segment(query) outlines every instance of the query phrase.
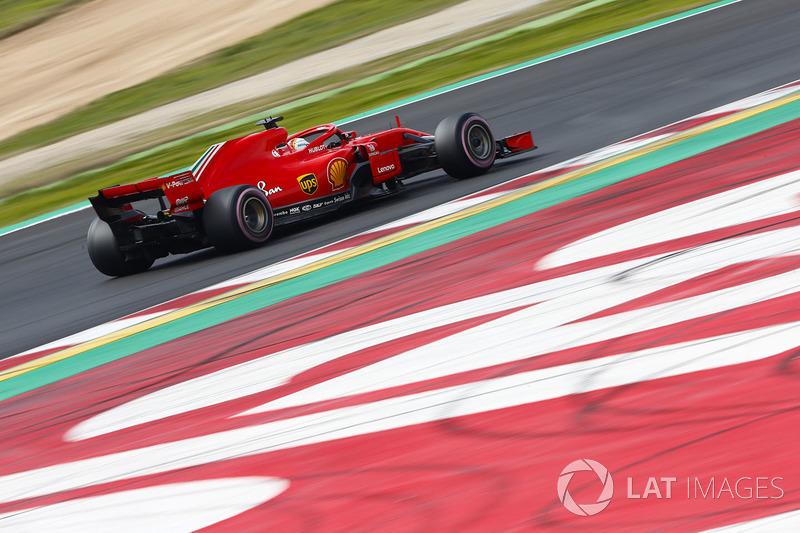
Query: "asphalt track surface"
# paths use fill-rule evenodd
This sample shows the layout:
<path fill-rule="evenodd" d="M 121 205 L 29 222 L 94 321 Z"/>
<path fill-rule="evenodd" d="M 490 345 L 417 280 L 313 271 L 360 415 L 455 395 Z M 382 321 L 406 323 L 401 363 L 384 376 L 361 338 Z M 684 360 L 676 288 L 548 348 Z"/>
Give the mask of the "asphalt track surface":
<path fill-rule="evenodd" d="M 735 4 L 425 100 L 346 125 L 360 133 L 388 128 L 398 113 L 404 125 L 432 132 L 441 118 L 456 112 L 477 111 L 489 120 L 498 136 L 531 129 L 539 151 L 498 163 L 490 174 L 462 182 L 435 171 L 412 179 L 402 194 L 278 232 L 267 246 L 236 255 L 225 255 L 209 250 L 159 260 L 149 272 L 127 278 L 109 279 L 94 269 L 85 250 L 85 234 L 94 214 L 88 209 L 0 237 L 0 358 L 6 357 L 327 244 L 371 228 L 710 109 L 800 78 L 800 63 L 796 52 L 800 49 L 800 13 L 795 0 L 745 0 Z"/>

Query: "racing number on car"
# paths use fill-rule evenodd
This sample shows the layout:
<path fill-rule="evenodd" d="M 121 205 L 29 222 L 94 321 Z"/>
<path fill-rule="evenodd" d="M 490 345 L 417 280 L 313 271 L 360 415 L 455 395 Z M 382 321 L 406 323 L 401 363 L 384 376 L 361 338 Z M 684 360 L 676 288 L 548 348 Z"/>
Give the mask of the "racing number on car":
<path fill-rule="evenodd" d="M 337 190 L 343 187 L 348 164 L 346 160 L 342 158 L 336 158 L 331 161 L 328 166 L 328 180 L 331 184 L 333 190 Z"/>
<path fill-rule="evenodd" d="M 318 187 L 318 182 L 315 174 L 311 173 L 298 177 L 297 180 L 303 192 L 309 195 L 313 195 L 317 191 Z"/>

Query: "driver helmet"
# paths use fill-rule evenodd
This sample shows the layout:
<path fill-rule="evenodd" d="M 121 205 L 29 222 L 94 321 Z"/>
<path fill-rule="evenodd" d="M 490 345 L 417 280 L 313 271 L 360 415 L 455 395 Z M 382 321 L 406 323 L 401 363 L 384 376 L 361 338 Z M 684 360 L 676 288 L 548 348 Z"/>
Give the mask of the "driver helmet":
<path fill-rule="evenodd" d="M 309 143 L 307 140 L 302 137 L 299 137 L 294 139 L 290 140 L 288 144 L 291 149 L 297 151 L 305 149 Z"/>

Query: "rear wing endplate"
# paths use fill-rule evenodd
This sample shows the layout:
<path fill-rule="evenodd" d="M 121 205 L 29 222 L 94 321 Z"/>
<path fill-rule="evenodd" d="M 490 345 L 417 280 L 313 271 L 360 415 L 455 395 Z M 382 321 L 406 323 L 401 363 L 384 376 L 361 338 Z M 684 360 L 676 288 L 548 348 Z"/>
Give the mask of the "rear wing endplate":
<path fill-rule="evenodd" d="M 99 217 L 109 223 L 121 221 L 133 221 L 142 218 L 142 213 L 132 207 L 132 202 L 148 199 L 158 199 L 161 205 L 161 211 L 167 211 L 172 214 L 194 210 L 204 205 L 204 199 L 202 189 L 195 179 L 191 171 L 186 171 L 169 176 L 152 178 L 135 184 L 119 185 L 99 190 L 98 195 L 89 199 Z"/>

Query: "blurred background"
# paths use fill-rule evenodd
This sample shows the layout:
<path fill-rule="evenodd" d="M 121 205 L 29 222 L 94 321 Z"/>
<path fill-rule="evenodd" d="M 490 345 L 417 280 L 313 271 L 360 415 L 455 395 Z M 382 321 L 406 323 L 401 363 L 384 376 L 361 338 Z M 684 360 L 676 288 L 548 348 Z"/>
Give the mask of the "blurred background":
<path fill-rule="evenodd" d="M 507 66 L 710 2 L 693 1 L 575 0 L 406 0 L 401 8 L 387 0 L 231 0 L 212 2 L 137 0 L 1 0 L 0 14 L 0 224 L 7 225 L 81 201 L 98 188 L 164 173 L 190 164 L 212 143 L 249 132 L 254 117 L 283 110 L 289 131 L 345 117 L 480 73 Z M 46 196 L 30 191 L 47 185 Z"/>

